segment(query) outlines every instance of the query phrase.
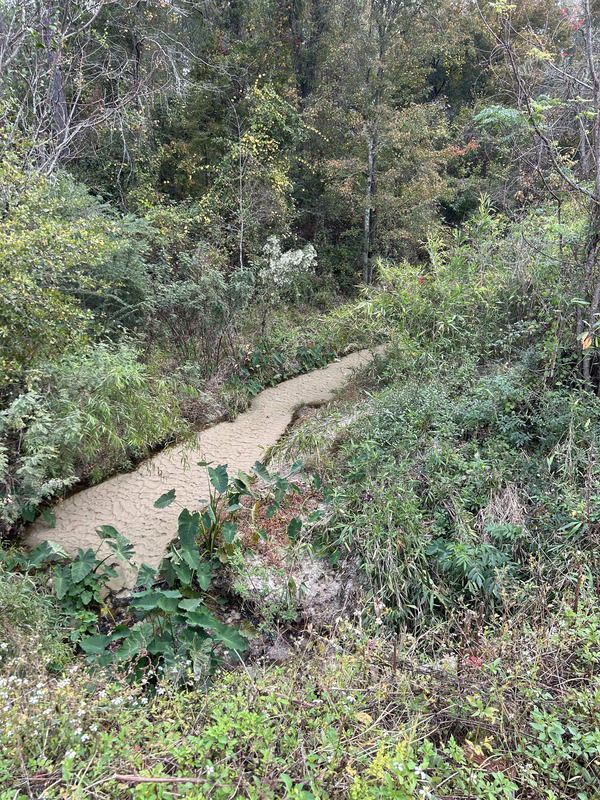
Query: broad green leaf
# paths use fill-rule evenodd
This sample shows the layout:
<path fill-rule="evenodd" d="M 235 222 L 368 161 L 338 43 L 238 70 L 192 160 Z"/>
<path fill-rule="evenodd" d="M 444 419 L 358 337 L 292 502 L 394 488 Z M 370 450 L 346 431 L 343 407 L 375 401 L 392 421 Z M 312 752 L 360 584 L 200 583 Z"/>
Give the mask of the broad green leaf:
<path fill-rule="evenodd" d="M 227 648 L 235 651 L 242 652 L 246 650 L 248 646 L 246 640 L 240 635 L 238 631 L 230 626 L 217 622 L 217 626 L 212 626 L 213 633 L 215 640 L 219 641 Z"/>
<path fill-rule="evenodd" d="M 54 528 L 56 525 L 56 516 L 50 508 L 45 508 L 42 513 L 42 516 L 44 520 L 50 527 Z"/>
<path fill-rule="evenodd" d="M 325 513 L 323 509 L 317 509 L 310 514 L 308 518 L 308 522 L 311 523 L 319 521 L 324 515 L 324 513 Z"/>
<path fill-rule="evenodd" d="M 179 564 L 173 562 L 173 568 L 181 584 L 186 587 L 191 585 L 192 573 L 189 565 L 184 561 Z"/>
<path fill-rule="evenodd" d="M 276 503 L 280 504 L 287 492 L 289 488 L 288 481 L 278 476 L 276 482 L 276 487 L 274 493 L 274 498 Z"/>
<path fill-rule="evenodd" d="M 132 634 L 132 630 L 125 624 L 122 624 L 115 627 L 111 632 L 110 636 L 113 641 L 120 639 L 127 638 Z"/>
<path fill-rule="evenodd" d="M 194 542 L 192 546 L 188 547 L 182 547 L 180 554 L 190 568 L 195 571 L 199 570 L 201 563 L 201 556 L 198 548 Z"/>
<path fill-rule="evenodd" d="M 229 481 L 227 470 L 227 464 L 213 468 L 209 467 L 208 470 L 210 481 L 213 486 L 219 494 L 223 494 L 226 492 Z"/>
<path fill-rule="evenodd" d="M 218 621 L 206 607 L 203 606 L 187 613 L 188 624 L 205 628 L 212 628 L 218 624 Z"/>
<path fill-rule="evenodd" d="M 321 487 L 321 477 L 319 473 L 315 472 L 312 477 L 313 477 L 313 482 L 316 490 L 318 491 Z"/>
<path fill-rule="evenodd" d="M 52 541 L 44 541 L 30 553 L 27 562 L 28 566 L 36 567 L 44 560 L 50 561 L 56 558 L 65 558 L 69 556 L 59 544 Z"/>
<path fill-rule="evenodd" d="M 80 547 L 78 553 L 71 565 L 71 575 L 72 579 L 75 584 L 79 583 L 92 572 L 98 563 L 93 549 L 88 549 L 85 553 Z"/>
<path fill-rule="evenodd" d="M 82 650 L 89 655 L 97 655 L 103 653 L 112 640 L 111 636 L 99 634 L 99 635 L 90 636 L 82 639 L 79 644 Z"/>
<path fill-rule="evenodd" d="M 227 544 L 231 544 L 234 540 L 237 532 L 237 522 L 226 522 L 223 526 L 223 536 L 224 540 Z"/>
<path fill-rule="evenodd" d="M 192 612 L 199 608 L 199 606 L 203 605 L 203 600 L 200 598 L 194 598 L 190 599 L 185 599 L 179 602 L 179 608 L 185 611 Z"/>
<path fill-rule="evenodd" d="M 293 464 L 290 471 L 290 475 L 294 474 L 300 470 L 305 466 L 305 462 L 301 459 L 300 459 Z"/>
<path fill-rule="evenodd" d="M 70 586 L 72 585 L 71 570 L 70 566 L 65 566 L 63 567 L 56 567 L 53 571 L 54 588 L 58 599 L 61 600 L 65 597 Z"/>
<path fill-rule="evenodd" d="M 177 590 L 160 590 L 156 592 L 157 598 L 157 604 L 159 608 L 167 613 L 176 613 L 179 603 L 182 598 L 182 594 Z"/>
<path fill-rule="evenodd" d="M 301 531 L 302 527 L 302 523 L 299 517 L 294 517 L 288 525 L 287 529 L 287 533 L 289 540 L 293 542 L 297 537 Z"/>
<path fill-rule="evenodd" d="M 241 494 L 247 494 L 251 486 L 252 482 L 252 478 L 246 473 L 241 470 L 239 470 L 236 478 L 232 479 L 232 483 L 235 489 Z"/>
<path fill-rule="evenodd" d="M 201 650 L 203 646 L 210 638 L 208 634 L 203 630 L 199 630 L 193 627 L 183 629 L 179 634 L 180 640 L 188 645 L 188 648 L 191 652 Z"/>
<path fill-rule="evenodd" d="M 131 606 L 146 611 L 152 611 L 158 608 L 158 598 L 156 592 L 150 590 L 138 595 L 134 595 L 131 602 Z"/>
<path fill-rule="evenodd" d="M 120 535 L 116 529 L 112 526 L 108 525 L 101 525 L 96 531 L 97 535 L 102 539 L 116 539 Z"/>
<path fill-rule="evenodd" d="M 264 465 L 260 462 L 256 461 L 252 469 L 257 476 L 266 483 L 271 483 L 271 477 L 268 471 Z"/>
<path fill-rule="evenodd" d="M 180 514 L 178 520 L 178 535 L 183 548 L 190 548 L 195 545 L 195 538 L 198 533 L 198 529 L 200 516 L 198 512 L 191 514 L 188 509 L 184 509 Z"/>
<path fill-rule="evenodd" d="M 147 637 L 140 631 L 135 631 L 132 636 L 124 640 L 121 646 L 115 651 L 114 656 L 117 661 L 132 661 L 139 653 L 141 649 L 146 647 Z M 152 632 L 150 631 L 149 635 L 151 636 Z"/>
<path fill-rule="evenodd" d="M 177 577 L 173 567 L 172 561 L 169 557 L 165 557 L 161 563 L 160 572 L 166 581 L 171 588 L 176 582 Z"/>
<path fill-rule="evenodd" d="M 154 507 L 158 509 L 162 509 L 168 507 L 175 500 L 176 496 L 175 489 L 172 489 L 160 496 L 154 503 Z"/>
<path fill-rule="evenodd" d="M 35 521 L 36 512 L 36 508 L 30 505 L 26 505 L 21 510 L 21 515 L 26 521 L 31 522 Z"/>
<path fill-rule="evenodd" d="M 128 562 L 128 564 L 135 553 L 135 550 L 133 546 L 126 537 L 121 534 L 117 534 L 116 540 L 115 542 L 107 541 L 107 544 L 114 553 L 117 559 Z"/>
<path fill-rule="evenodd" d="M 161 655 L 168 658 L 173 654 L 173 636 L 169 633 L 164 633 L 154 637 L 147 646 L 148 652 L 153 655 Z"/>
<path fill-rule="evenodd" d="M 145 586 L 147 587 L 155 582 L 157 574 L 157 570 L 144 562 L 140 567 L 138 572 L 137 579 L 137 586 Z"/>
<path fill-rule="evenodd" d="M 83 606 L 87 606 L 91 601 L 93 597 L 93 593 L 91 591 L 87 590 L 80 593 L 79 598 Z"/>
<path fill-rule="evenodd" d="M 279 508 L 279 507 L 278 503 L 274 502 L 272 503 L 271 503 L 267 509 L 265 516 L 267 520 L 271 519 Z"/>
<path fill-rule="evenodd" d="M 207 591 L 210 585 L 212 578 L 212 566 L 208 563 L 205 562 L 200 565 L 196 571 L 196 576 L 200 587 L 203 591 Z"/>

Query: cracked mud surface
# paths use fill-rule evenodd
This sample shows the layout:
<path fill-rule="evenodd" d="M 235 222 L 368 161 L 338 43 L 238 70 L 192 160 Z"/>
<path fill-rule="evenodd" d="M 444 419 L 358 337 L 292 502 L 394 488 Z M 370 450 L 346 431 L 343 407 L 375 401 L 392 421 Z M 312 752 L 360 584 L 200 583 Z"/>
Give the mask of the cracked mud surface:
<path fill-rule="evenodd" d="M 68 552 L 75 554 L 78 548 L 97 548 L 100 543 L 95 529 L 104 524 L 112 525 L 129 539 L 135 548 L 134 562 L 158 566 L 177 531 L 177 518 L 182 507 L 197 508 L 199 499 L 206 496 L 208 482 L 206 468 L 197 466 L 198 460 L 228 465 L 229 475 L 236 475 L 239 469 L 247 471 L 262 457 L 265 449 L 276 443 L 289 425 L 295 406 L 331 400 L 333 390 L 341 388 L 353 370 L 366 365 L 381 348 L 355 352 L 323 368 L 288 380 L 257 395 L 250 408 L 231 422 L 220 423 L 197 434 L 192 440 L 164 451 L 139 466 L 135 471 L 116 476 L 102 483 L 84 490 L 59 503 L 55 508 L 56 525 L 53 529 L 40 518 L 33 525 L 25 538 L 25 545 L 32 548 L 47 539 L 57 542 Z M 154 508 L 154 503 L 159 496 L 174 487 L 176 491 L 176 502 L 162 510 Z M 117 585 L 131 585 L 131 571 L 123 571 Z"/>

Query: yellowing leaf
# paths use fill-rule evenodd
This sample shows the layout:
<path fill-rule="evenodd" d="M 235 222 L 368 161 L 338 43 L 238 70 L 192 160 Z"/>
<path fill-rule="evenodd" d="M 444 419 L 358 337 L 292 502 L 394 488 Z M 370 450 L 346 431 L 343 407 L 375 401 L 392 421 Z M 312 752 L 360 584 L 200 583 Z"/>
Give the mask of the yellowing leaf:
<path fill-rule="evenodd" d="M 581 342 L 583 350 L 585 350 L 591 346 L 592 342 L 592 338 L 590 334 L 586 333 L 582 338 Z"/>
<path fill-rule="evenodd" d="M 360 722 L 365 726 L 367 726 L 373 723 L 373 719 L 368 713 L 364 712 L 358 712 L 353 716 Z"/>

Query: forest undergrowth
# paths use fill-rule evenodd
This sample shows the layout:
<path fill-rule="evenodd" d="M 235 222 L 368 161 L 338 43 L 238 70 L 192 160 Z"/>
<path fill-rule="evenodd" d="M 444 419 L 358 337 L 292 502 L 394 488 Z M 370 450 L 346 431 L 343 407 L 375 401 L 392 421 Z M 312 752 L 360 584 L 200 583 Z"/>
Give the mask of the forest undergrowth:
<path fill-rule="evenodd" d="M 331 317 L 343 328 L 347 314 L 371 336 L 389 339 L 388 352 L 359 374 L 337 400 L 290 429 L 271 454 L 272 463 L 296 465 L 285 479 L 257 463 L 256 474 L 266 489 L 212 467 L 212 515 L 180 514 L 179 542 L 159 573 L 142 572 L 130 607 L 111 621 L 99 593 L 107 563 L 81 553 L 74 561 L 48 550 L 34 563 L 12 552 L 3 556 L 1 701 L 6 724 L 0 735 L 1 800 L 33 798 L 120 798 L 233 797 L 506 799 L 596 798 L 600 774 L 598 560 L 597 454 L 600 417 L 597 399 L 573 373 L 568 318 L 572 312 L 550 240 L 553 218 L 538 214 L 517 224 L 504 220 L 484 202 L 461 236 L 429 241 L 429 266 L 380 263 L 380 284 Z M 253 626 L 232 626 L 213 599 L 216 591 L 232 603 L 229 564 L 242 571 L 248 539 L 237 532 L 246 496 L 272 518 L 311 482 L 324 501 L 309 517 L 294 517 L 276 536 L 287 539 L 290 556 L 300 549 L 336 568 L 349 558 L 356 566 L 360 581 L 355 606 L 324 629 L 298 614 L 271 613 L 269 633 L 291 651 L 283 664 L 268 664 L 247 648 Z M 108 528 L 102 532 L 117 558 L 129 558 L 126 539 Z M 535 232 L 545 243 L 544 258 L 535 259 L 523 242 Z M 302 586 L 288 587 L 298 601 L 287 609 L 302 608 Z M 41 564 L 55 560 L 52 584 Z M 156 500 L 159 508 L 174 501 L 168 494 Z"/>
<path fill-rule="evenodd" d="M 598 800 L 600 793 L 600 12 L 599 2 L 404 0 L 93 1 L 0 0 L 0 800 L 174 800 L 178 798 L 344 800 Z M 52 526 L 52 506 L 65 494 L 124 470 L 196 428 L 240 412 L 260 390 L 354 350 L 384 342 L 387 348 L 331 402 L 305 414 L 249 473 L 229 474 L 227 464 L 208 464 L 209 497 L 180 512 L 161 566 L 137 565 L 127 534 L 107 522 L 98 529 L 98 547 L 69 554 L 51 540 L 26 553 L 19 536 L 39 514 Z M 123 564 L 137 577 L 134 590 L 112 595 L 108 587 Z M 311 614 L 311 571 L 328 613 Z M 154 500 L 157 512 L 179 502 L 174 488 Z"/>

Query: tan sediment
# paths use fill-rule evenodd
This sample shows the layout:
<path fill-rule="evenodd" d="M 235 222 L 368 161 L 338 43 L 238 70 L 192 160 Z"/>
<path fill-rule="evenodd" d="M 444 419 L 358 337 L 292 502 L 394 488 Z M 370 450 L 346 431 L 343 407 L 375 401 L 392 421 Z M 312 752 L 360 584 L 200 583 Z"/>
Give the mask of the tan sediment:
<path fill-rule="evenodd" d="M 239 469 L 247 471 L 285 431 L 291 419 L 295 407 L 302 403 L 310 404 L 330 400 L 334 390 L 340 388 L 353 371 L 369 362 L 378 349 L 355 352 L 321 369 L 291 379 L 258 394 L 250 408 L 231 422 L 223 422 L 203 431 L 191 442 L 167 449 L 129 473 L 116 476 L 102 483 L 84 490 L 59 503 L 55 508 L 56 525 L 53 529 L 40 519 L 35 522 L 25 539 L 25 545 L 31 548 L 48 539 L 56 542 L 73 555 L 79 549 L 98 548 L 99 540 L 95 530 L 102 525 L 111 525 L 128 538 L 135 547 L 135 562 L 158 566 L 177 531 L 177 518 L 182 507 L 197 508 L 199 499 L 206 497 L 208 481 L 206 468 L 197 466 L 198 460 L 228 465 L 229 475 L 236 475 Z M 154 509 L 154 503 L 160 495 L 174 488 L 177 502 L 162 510 Z M 123 572 L 118 585 L 131 584 L 132 572 Z"/>

